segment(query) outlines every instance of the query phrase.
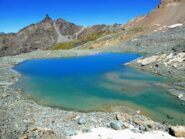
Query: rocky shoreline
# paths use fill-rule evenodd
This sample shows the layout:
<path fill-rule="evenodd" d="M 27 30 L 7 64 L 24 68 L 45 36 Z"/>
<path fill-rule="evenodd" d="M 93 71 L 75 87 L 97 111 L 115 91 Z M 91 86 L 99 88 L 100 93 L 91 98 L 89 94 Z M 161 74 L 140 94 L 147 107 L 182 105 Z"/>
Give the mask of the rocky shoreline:
<path fill-rule="evenodd" d="M 23 54 L 11 57 L 4 57 L 0 58 L 0 97 L 0 112 L 1 116 L 0 121 L 0 136 L 3 138 L 40 138 L 46 135 L 55 138 L 63 138 L 67 136 L 72 136 L 77 134 L 77 131 L 86 132 L 90 132 L 91 129 L 101 127 L 112 128 L 116 130 L 128 128 L 132 131 L 136 133 L 141 132 L 157 130 L 168 131 L 168 125 L 164 125 L 153 121 L 151 119 L 141 115 L 139 111 L 133 111 L 129 113 L 123 110 L 116 112 L 93 112 L 85 113 L 68 111 L 42 106 L 31 100 L 24 97 L 22 90 L 16 89 L 13 85 L 19 80 L 20 74 L 12 70 L 13 66 L 25 60 L 29 59 L 38 58 L 67 57 L 89 55 L 99 53 L 98 51 L 74 50 L 68 50 L 64 51 L 37 51 L 25 54 Z"/>
<path fill-rule="evenodd" d="M 168 54 L 164 53 L 164 54 L 155 55 L 139 59 L 132 62 L 128 64 L 130 66 L 139 69 L 156 74 L 162 76 L 170 77 L 173 81 L 167 84 L 165 84 L 165 86 L 168 90 L 170 94 L 176 96 L 178 100 L 179 99 L 185 102 L 185 54 L 184 52 L 181 52 L 177 53 L 172 53 Z M 185 105 L 185 103 L 183 102 L 182 101 L 182 105 Z"/>
<path fill-rule="evenodd" d="M 139 69 L 162 76 L 169 77 L 175 80 L 164 87 L 169 88 L 169 93 L 184 101 L 185 100 L 185 45 L 185 27 L 175 27 L 177 28 L 162 30 L 164 31 L 154 32 L 146 35 L 142 35 L 136 38 L 126 42 L 123 42 L 115 46 L 110 47 L 106 48 L 100 49 L 101 51 L 124 52 L 128 52 L 135 53 L 143 55 L 143 57 L 139 59 L 129 63 L 128 66 L 138 69 Z M 182 105 L 185 105 L 183 101 Z"/>

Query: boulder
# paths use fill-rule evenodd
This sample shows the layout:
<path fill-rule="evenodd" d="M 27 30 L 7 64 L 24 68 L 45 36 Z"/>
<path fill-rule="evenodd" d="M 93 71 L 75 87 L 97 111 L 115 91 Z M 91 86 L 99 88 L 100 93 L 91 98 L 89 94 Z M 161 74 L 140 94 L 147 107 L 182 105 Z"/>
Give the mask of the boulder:
<path fill-rule="evenodd" d="M 185 126 L 171 126 L 169 129 L 169 133 L 174 136 L 179 137 L 185 137 Z"/>

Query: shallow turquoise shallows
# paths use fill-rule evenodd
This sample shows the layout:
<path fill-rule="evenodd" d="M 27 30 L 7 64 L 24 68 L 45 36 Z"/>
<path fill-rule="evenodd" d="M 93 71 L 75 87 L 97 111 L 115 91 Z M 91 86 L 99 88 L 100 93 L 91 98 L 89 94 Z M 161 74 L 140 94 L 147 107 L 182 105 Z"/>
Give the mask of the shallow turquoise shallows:
<path fill-rule="evenodd" d="M 54 59 L 45 59 L 29 60 L 19 64 L 14 68 L 23 75 L 17 86 L 25 90 L 26 94 L 34 99 L 41 104 L 57 107 L 69 110 L 82 111 L 88 112 L 91 111 L 109 111 L 117 106 L 125 106 L 137 110 L 141 110 L 145 115 L 149 116 L 153 119 L 162 122 L 167 122 L 173 124 L 185 124 L 185 108 L 179 100 L 168 94 L 167 90 L 160 85 L 168 80 L 158 76 L 141 71 L 125 66 L 124 64 L 139 57 L 138 55 L 134 54 L 112 53 L 103 53 L 89 56 Z"/>

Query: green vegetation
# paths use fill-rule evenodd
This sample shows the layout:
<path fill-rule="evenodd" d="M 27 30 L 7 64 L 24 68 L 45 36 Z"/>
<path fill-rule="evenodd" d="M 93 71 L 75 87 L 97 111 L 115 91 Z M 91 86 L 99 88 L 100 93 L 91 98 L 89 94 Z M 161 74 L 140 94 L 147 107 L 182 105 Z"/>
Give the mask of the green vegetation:
<path fill-rule="evenodd" d="M 134 27 L 130 29 L 130 31 L 135 32 L 141 32 L 145 29 L 142 27 L 137 26 L 139 27 Z"/>
<path fill-rule="evenodd" d="M 68 42 L 60 43 L 57 44 L 52 47 L 51 50 L 55 50 L 66 49 L 70 49 L 76 47 L 80 45 L 82 45 L 86 43 L 91 41 L 95 41 L 96 40 L 104 35 L 110 34 L 110 31 L 96 31 L 98 32 L 93 32 L 93 33 L 86 35 L 80 37 L 79 39 Z"/>

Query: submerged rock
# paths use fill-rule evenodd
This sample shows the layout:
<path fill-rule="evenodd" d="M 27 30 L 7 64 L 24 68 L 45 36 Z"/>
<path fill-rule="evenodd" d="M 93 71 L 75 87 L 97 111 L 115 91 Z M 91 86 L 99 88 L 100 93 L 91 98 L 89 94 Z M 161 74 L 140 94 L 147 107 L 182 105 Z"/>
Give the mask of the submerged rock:
<path fill-rule="evenodd" d="M 173 117 L 169 115 L 167 115 L 168 120 L 169 119 L 173 119 Z"/>
<path fill-rule="evenodd" d="M 183 96 L 183 94 L 179 94 L 178 97 L 180 100 Z"/>
<path fill-rule="evenodd" d="M 169 129 L 169 133 L 174 136 L 179 137 L 185 137 L 185 126 L 171 126 Z"/>

